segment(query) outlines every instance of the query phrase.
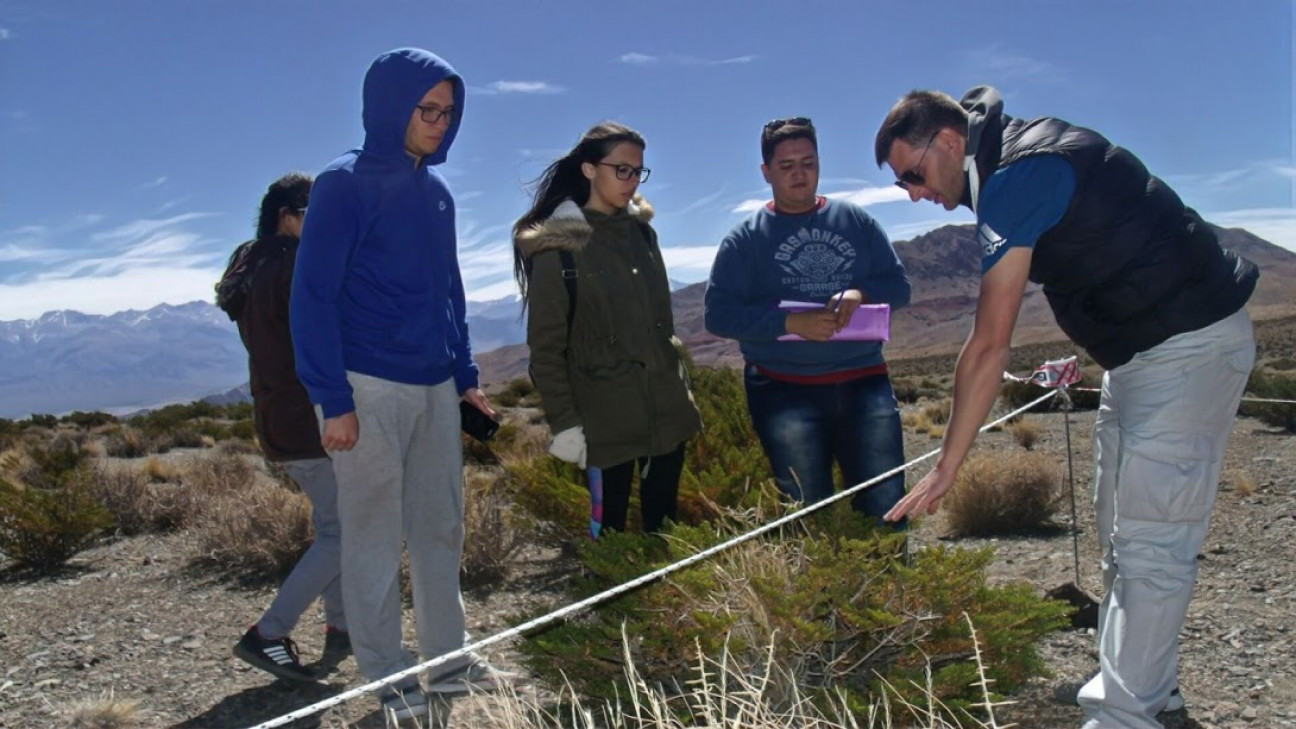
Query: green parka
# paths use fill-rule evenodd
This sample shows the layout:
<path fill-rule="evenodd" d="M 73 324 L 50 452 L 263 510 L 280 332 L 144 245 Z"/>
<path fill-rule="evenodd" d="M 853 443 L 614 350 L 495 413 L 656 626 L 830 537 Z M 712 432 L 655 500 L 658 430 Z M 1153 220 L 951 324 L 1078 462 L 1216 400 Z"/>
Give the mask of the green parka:
<path fill-rule="evenodd" d="M 700 418 L 687 384 L 679 350 L 683 346 L 675 336 L 669 286 L 655 231 L 648 225 L 653 209 L 638 195 L 629 207 L 612 215 L 582 209 L 565 200 L 548 219 L 516 235 L 514 245 L 529 267 L 527 336 L 532 371 L 552 433 L 583 425 L 590 466 L 609 467 L 637 458 L 665 454 L 702 428 Z M 572 251 L 576 270 L 576 305 L 570 333 L 568 329 L 569 299 L 558 249 Z"/>

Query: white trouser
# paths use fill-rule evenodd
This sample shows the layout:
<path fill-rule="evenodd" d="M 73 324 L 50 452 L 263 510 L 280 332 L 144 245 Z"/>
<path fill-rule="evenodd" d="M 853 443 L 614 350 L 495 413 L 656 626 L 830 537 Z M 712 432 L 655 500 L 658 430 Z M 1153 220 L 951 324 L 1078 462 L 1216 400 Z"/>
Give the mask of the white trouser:
<path fill-rule="evenodd" d="M 1196 559 L 1207 533 L 1228 437 L 1256 353 L 1250 318 L 1244 310 L 1202 329 L 1176 336 L 1105 374 L 1095 434 L 1095 509 L 1106 593 L 1099 616 L 1099 673 L 1081 689 L 1078 699 L 1088 718 L 1082 729 L 1161 729 L 1156 719 L 1177 684 L 1178 635 L 1184 621 L 1196 579 Z"/>

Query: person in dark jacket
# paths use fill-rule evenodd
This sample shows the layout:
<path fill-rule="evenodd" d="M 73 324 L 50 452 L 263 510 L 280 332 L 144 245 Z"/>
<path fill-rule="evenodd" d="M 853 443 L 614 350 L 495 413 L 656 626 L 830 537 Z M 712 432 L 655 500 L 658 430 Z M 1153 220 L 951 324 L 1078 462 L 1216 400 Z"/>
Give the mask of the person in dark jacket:
<path fill-rule="evenodd" d="M 658 531 L 666 518 L 675 519 L 685 441 L 702 427 L 687 381 L 674 328 L 667 272 L 651 225 L 652 209 L 636 191 L 650 173 L 643 163 L 645 142 L 640 133 L 616 122 L 604 122 L 588 130 L 570 152 L 550 165 L 537 183 L 533 207 L 514 224 L 515 275 L 529 314 L 527 326 L 532 372 L 553 438 L 550 453 L 567 462 L 603 469 L 603 527 L 624 531 L 634 471 L 639 471 L 642 521 L 646 532 Z M 561 252 L 569 254 L 575 270 L 566 269 Z"/>
<path fill-rule="evenodd" d="M 310 681 L 316 677 L 300 663 L 295 644 L 288 636 L 306 609 L 322 595 L 326 620 L 325 658 L 340 658 L 350 651 L 341 591 L 340 572 L 341 533 L 337 511 L 337 486 L 329 459 L 320 444 L 318 425 L 308 396 L 297 378 L 288 320 L 289 298 L 293 267 L 312 181 L 309 176 L 293 172 L 271 183 L 261 202 L 256 239 L 237 248 L 218 287 L 218 303 L 235 322 L 249 356 L 248 366 L 257 438 L 266 458 L 281 465 L 311 502 L 315 539 L 278 591 L 267 612 L 251 627 L 233 649 L 237 657 L 280 678 Z"/>
<path fill-rule="evenodd" d="M 1221 246 L 1212 228 L 1133 155 L 1093 131 L 1056 118 L 1018 119 L 1003 113 L 1001 96 L 991 87 L 975 87 L 960 102 L 941 92 L 912 91 L 891 109 L 875 137 L 876 162 L 888 164 L 913 201 L 929 200 L 951 210 L 962 204 L 975 212 L 982 255 L 982 280 L 975 321 L 956 368 L 954 401 L 939 460 L 887 518 L 938 508 L 996 398 L 1027 281 L 1040 283 L 1061 328 L 1105 370 L 1095 433 L 1095 507 L 1107 593 L 1100 610 L 1099 670 L 1077 697 L 1087 716 L 1084 729 L 1157 729 L 1157 713 L 1185 705 L 1177 684 L 1178 637 L 1195 584 L 1197 555 L 1207 533 L 1227 440 L 1256 353 L 1252 325 L 1244 308 L 1259 278 L 1257 266 Z"/>

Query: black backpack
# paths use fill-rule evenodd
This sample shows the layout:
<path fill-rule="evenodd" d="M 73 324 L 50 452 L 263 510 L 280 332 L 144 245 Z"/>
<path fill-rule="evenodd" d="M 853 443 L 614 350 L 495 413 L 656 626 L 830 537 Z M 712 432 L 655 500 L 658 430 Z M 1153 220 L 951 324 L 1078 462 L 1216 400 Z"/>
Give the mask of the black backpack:
<path fill-rule="evenodd" d="M 286 247 L 269 244 L 257 245 L 258 241 L 254 240 L 244 243 L 235 249 L 219 282 L 215 284 L 215 305 L 226 313 L 231 321 L 237 321 L 242 314 L 254 277 L 261 267 L 277 253 L 286 251 Z"/>

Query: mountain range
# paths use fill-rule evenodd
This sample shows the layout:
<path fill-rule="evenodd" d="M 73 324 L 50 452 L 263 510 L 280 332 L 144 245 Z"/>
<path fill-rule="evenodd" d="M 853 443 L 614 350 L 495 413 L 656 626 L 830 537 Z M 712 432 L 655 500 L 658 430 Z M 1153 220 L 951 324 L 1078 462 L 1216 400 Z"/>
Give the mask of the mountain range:
<path fill-rule="evenodd" d="M 181 305 L 160 305 L 146 311 L 130 310 L 107 316 L 55 310 L 33 320 L 0 321 L 0 417 L 21 418 L 36 413 L 100 410 L 121 414 L 170 403 L 204 398 L 223 403 L 247 399 L 246 355 L 233 323 L 213 304 L 197 301 Z M 979 255 L 972 226 L 947 226 L 895 245 L 913 284 L 912 304 L 894 314 L 887 352 L 891 359 L 956 351 L 970 327 L 979 286 Z M 485 386 L 498 385 L 526 374 L 525 325 L 516 296 L 487 302 L 468 302 L 469 328 Z M 1263 276 L 1249 306 L 1255 319 L 1273 318 L 1296 313 L 1296 254 L 1239 229 L 1219 229 L 1224 244 L 1259 264 Z M 732 365 L 741 360 L 736 343 L 709 335 L 703 325 L 703 284 L 686 285 L 672 281 L 676 329 L 700 364 Z M 1063 339 L 1037 286 L 1028 288 L 1014 342 L 1020 344 Z"/>

